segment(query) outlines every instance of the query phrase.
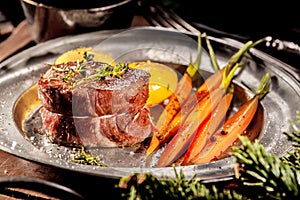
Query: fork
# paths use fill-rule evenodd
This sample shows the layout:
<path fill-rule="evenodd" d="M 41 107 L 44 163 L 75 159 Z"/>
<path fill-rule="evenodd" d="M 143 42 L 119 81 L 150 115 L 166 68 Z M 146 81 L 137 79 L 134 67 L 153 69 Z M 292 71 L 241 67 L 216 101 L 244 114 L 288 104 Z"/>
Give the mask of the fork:
<path fill-rule="evenodd" d="M 193 25 L 189 23 L 175 13 L 158 2 L 152 1 L 139 0 L 138 4 L 141 9 L 143 16 L 151 26 L 162 27 L 173 29 L 185 34 L 190 35 L 197 36 L 201 32 L 206 33 L 211 36 L 238 41 L 247 42 L 250 38 L 243 36 L 229 33 L 218 30 L 198 23 Z M 288 54 L 294 56 L 300 56 L 300 46 L 290 41 L 286 41 L 278 39 L 275 39 L 271 36 L 265 36 L 265 50 L 274 50 L 278 53 L 280 51 Z M 300 68 L 295 68 L 285 63 L 284 68 L 289 72 L 300 82 Z"/>
<path fill-rule="evenodd" d="M 152 1 L 141 1 L 143 0 L 137 2 L 142 10 L 143 16 L 147 21 L 149 24 L 153 26 L 164 27 L 175 29 L 183 33 L 188 34 L 197 35 L 199 34 L 199 30 L 198 30 L 190 24 L 188 23 L 171 10 L 164 7 L 160 4 Z"/>

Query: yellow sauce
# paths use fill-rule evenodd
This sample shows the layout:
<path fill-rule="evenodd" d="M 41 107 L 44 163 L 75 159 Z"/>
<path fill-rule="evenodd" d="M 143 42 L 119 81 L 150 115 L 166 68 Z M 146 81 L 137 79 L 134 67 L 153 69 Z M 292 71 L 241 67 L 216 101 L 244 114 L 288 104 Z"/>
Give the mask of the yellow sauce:
<path fill-rule="evenodd" d="M 177 86 L 178 79 L 177 75 L 175 71 L 169 67 L 163 64 L 158 63 L 156 62 L 146 61 L 144 62 L 134 62 L 129 64 L 129 67 L 134 68 L 141 69 L 147 71 L 151 75 L 149 83 L 149 97 L 147 101 L 147 106 L 152 106 L 156 105 L 160 103 L 169 97 L 175 90 Z"/>
<path fill-rule="evenodd" d="M 100 50 L 96 50 L 91 48 L 85 47 L 80 47 L 75 49 L 67 51 L 68 52 L 64 53 L 57 58 L 55 62 L 55 64 L 67 63 L 68 62 L 72 61 L 74 62 L 78 60 L 81 61 L 84 59 L 84 53 L 87 52 L 87 54 L 94 54 L 94 56 L 93 60 L 97 62 L 102 62 L 107 63 L 111 65 L 114 65 L 114 60 L 109 54 L 105 52 Z"/>

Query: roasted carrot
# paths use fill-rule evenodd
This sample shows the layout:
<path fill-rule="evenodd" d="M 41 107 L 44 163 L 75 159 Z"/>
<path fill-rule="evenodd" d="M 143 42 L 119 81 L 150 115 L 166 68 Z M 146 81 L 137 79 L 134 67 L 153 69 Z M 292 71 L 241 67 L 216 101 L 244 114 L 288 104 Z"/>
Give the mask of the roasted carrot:
<path fill-rule="evenodd" d="M 233 94 L 234 93 L 230 92 L 224 96 L 218 104 L 216 108 L 212 113 L 210 117 L 209 117 L 201 124 L 200 125 L 196 133 L 194 138 L 189 146 L 187 151 L 184 155 L 183 161 L 182 161 L 181 165 L 185 165 L 189 164 L 191 158 L 195 157 L 202 149 L 206 143 L 207 139 L 213 134 L 222 123 L 225 120 L 226 114 L 229 108 L 230 108 L 231 102 L 233 98 Z"/>
<path fill-rule="evenodd" d="M 160 133 L 168 128 L 175 115 L 178 113 L 183 103 L 190 95 L 192 88 L 192 81 L 188 74 L 184 74 L 184 75 L 180 80 L 177 86 L 175 93 L 174 93 L 170 96 L 169 101 L 165 107 L 164 110 L 160 116 L 155 127 L 157 131 L 152 135 L 151 141 L 148 148 L 147 147 L 146 155 L 149 155 L 159 147 L 161 142 L 161 138 Z"/>
<path fill-rule="evenodd" d="M 168 102 L 164 109 L 164 110 L 158 119 L 156 126 L 157 131 L 153 133 L 149 146 L 147 149 L 146 154 L 147 155 L 151 154 L 154 151 L 160 146 L 162 135 L 168 128 L 175 115 L 180 111 L 183 104 L 189 97 L 191 93 L 192 87 L 192 80 L 198 70 L 201 60 L 202 53 L 202 49 L 201 34 L 198 34 L 198 51 L 197 56 L 194 62 L 190 62 L 183 76 L 180 80 L 174 93 L 169 97 Z"/>
<path fill-rule="evenodd" d="M 192 88 L 192 80 L 188 74 L 184 74 L 182 78 L 180 80 L 177 86 L 175 91 L 169 98 L 169 100 L 158 120 L 156 124 L 156 128 L 159 130 L 168 125 L 172 120 L 176 114 L 180 109 L 181 106 L 190 95 Z"/>
<path fill-rule="evenodd" d="M 211 92 L 199 101 L 197 105 L 193 107 L 193 109 L 185 115 L 179 130 L 178 131 L 165 148 L 160 157 L 157 164 L 158 167 L 167 166 L 169 165 L 183 155 L 187 149 L 187 148 L 197 132 L 198 129 L 201 129 L 201 125 L 206 123 L 207 118 L 215 117 L 211 115 L 213 111 L 217 106 L 222 98 L 226 93 L 235 72 L 239 66 L 237 63 L 236 65 L 228 74 L 228 78 L 226 75 L 226 71 L 222 72 L 224 73 L 221 86 L 217 88 Z M 225 112 L 223 116 L 227 113 Z"/>
<path fill-rule="evenodd" d="M 194 108 L 189 114 L 180 128 L 177 133 L 167 145 L 161 155 L 157 163 L 157 167 L 169 166 L 171 164 L 181 156 L 182 156 L 197 130 L 200 124 L 210 115 L 212 111 L 221 99 L 224 93 L 222 89 L 218 88 L 201 100 L 198 105 L 194 107 Z"/>
<path fill-rule="evenodd" d="M 208 95 L 212 89 L 209 89 L 208 85 L 214 85 L 213 89 L 217 88 L 217 86 L 220 86 L 221 80 L 222 78 L 221 69 L 220 72 L 217 72 L 214 74 L 207 80 L 208 84 L 205 83 L 201 85 L 201 89 L 197 90 L 200 91 L 194 95 L 190 96 L 187 101 L 181 108 L 173 117 L 169 123 L 159 129 L 158 130 L 158 131 L 153 134 L 150 144 L 147 150 L 146 155 L 149 155 L 156 150 L 163 144 L 169 141 L 177 132 L 182 123 L 183 120 L 191 111 L 198 103 L 200 101 Z"/>
<path fill-rule="evenodd" d="M 223 126 L 218 129 L 207 141 L 206 145 L 205 145 L 200 153 L 191 159 L 190 163 L 196 164 L 200 164 L 209 162 L 214 160 L 233 144 L 238 138 L 246 129 L 252 120 L 252 119 L 256 112 L 258 105 L 259 101 L 266 95 L 269 90 L 270 84 L 270 74 L 266 73 L 263 78 L 254 96 L 248 101 L 243 104 L 236 113 L 235 113 L 225 122 Z"/>
<path fill-rule="evenodd" d="M 233 96 L 232 91 L 231 91 L 224 96 L 214 112 L 209 119 L 204 122 L 200 126 L 198 129 L 194 139 L 193 140 L 184 156 L 183 160 L 181 164 L 184 165 L 188 164 L 191 158 L 192 158 L 199 153 L 205 144 L 206 142 L 206 138 L 207 138 L 214 132 L 225 117 L 228 109 L 229 109 Z M 230 85 L 236 71 L 240 66 L 241 65 L 237 64 L 233 67 L 229 65 L 225 66 L 220 72 L 224 72 L 222 74 L 222 81 L 220 87 L 224 89 L 224 95 Z M 233 68 L 229 71 L 228 68 Z"/>

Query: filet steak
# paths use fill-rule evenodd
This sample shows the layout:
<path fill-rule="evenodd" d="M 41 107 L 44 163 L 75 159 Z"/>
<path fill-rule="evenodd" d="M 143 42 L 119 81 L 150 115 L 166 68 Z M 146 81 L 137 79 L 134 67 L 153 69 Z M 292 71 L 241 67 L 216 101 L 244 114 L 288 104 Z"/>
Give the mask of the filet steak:
<path fill-rule="evenodd" d="M 41 116 L 44 129 L 48 138 L 54 143 L 69 146 L 101 146 L 105 147 L 130 146 L 141 142 L 147 138 L 152 133 L 153 124 L 150 116 L 150 112 L 146 105 L 149 94 L 149 84 L 150 74 L 142 70 L 130 68 L 123 64 L 112 66 L 104 63 L 86 60 L 82 62 L 70 62 L 65 64 L 53 65 L 41 76 L 38 82 L 38 95 L 42 102 L 42 106 L 39 112 Z"/>

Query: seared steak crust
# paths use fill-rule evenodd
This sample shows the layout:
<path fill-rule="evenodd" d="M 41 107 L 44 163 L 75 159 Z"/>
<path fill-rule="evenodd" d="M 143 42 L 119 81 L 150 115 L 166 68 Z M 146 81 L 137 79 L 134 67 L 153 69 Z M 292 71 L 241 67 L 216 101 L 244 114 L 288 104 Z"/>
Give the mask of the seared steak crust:
<path fill-rule="evenodd" d="M 40 110 L 42 121 L 47 137 L 54 143 L 69 146 L 82 146 L 80 145 L 95 147 L 106 147 L 129 146 L 139 143 L 149 137 L 153 127 L 148 108 L 144 107 L 134 116 L 130 116 L 130 114 L 113 115 L 102 117 L 77 117 L 65 116 L 55 113 L 49 111 L 43 107 Z"/>
<path fill-rule="evenodd" d="M 148 98 L 149 82 L 150 75 L 146 72 L 142 70 L 132 69 L 128 69 L 120 78 L 116 77 L 111 77 L 100 80 L 102 81 L 90 79 L 85 80 L 87 76 L 96 73 L 97 68 L 102 67 L 103 63 L 91 62 L 93 63 L 88 63 L 89 70 L 86 71 L 84 76 L 83 74 L 74 72 L 74 77 L 66 81 L 66 73 L 62 70 L 57 70 L 66 66 L 57 65 L 56 68 L 51 67 L 40 79 L 38 82 L 38 93 L 44 107 L 49 111 L 65 115 L 82 116 L 100 116 L 127 112 L 136 113 L 144 106 Z M 68 63 L 69 68 L 77 63 Z"/>

